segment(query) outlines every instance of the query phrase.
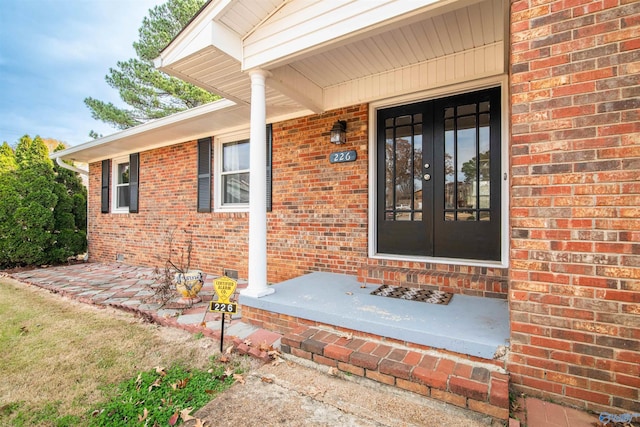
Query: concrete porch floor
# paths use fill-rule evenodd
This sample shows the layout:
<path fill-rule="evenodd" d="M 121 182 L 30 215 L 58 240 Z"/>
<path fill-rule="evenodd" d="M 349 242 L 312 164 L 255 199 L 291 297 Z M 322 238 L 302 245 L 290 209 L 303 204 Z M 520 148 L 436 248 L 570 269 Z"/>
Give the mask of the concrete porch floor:
<path fill-rule="evenodd" d="M 331 273 L 315 272 L 273 285 L 276 293 L 260 298 L 240 296 L 240 304 L 247 306 L 386 337 L 408 342 L 493 360 L 495 354 L 507 346 L 510 335 L 508 305 L 506 300 L 477 297 L 455 294 L 448 305 L 441 305 L 370 295 L 378 286 L 369 284 L 363 289 L 355 276 Z"/>

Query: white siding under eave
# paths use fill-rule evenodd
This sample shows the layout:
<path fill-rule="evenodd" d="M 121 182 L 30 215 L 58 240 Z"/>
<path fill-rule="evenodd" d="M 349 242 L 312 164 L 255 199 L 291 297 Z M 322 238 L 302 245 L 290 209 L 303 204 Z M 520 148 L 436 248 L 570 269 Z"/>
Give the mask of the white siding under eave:
<path fill-rule="evenodd" d="M 503 42 L 498 42 L 493 44 L 438 58 L 402 68 L 365 77 L 325 88 L 324 95 L 326 110 L 338 108 L 435 88 L 474 80 L 505 73 Z"/>

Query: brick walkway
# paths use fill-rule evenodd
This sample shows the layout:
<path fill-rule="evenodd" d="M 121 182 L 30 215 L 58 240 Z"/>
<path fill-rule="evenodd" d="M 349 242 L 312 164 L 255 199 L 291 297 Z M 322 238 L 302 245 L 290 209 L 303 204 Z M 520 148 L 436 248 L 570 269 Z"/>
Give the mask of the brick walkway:
<path fill-rule="evenodd" d="M 55 267 L 32 270 L 10 274 L 17 280 L 34 285 L 88 304 L 108 306 L 127 311 L 164 326 L 175 327 L 194 333 L 200 333 L 220 341 L 221 331 L 222 315 L 208 310 L 210 301 L 214 298 L 213 280 L 218 276 L 207 275 L 202 289 L 199 294 L 203 302 L 192 304 L 181 303 L 177 297 L 162 305 L 156 301 L 152 285 L 157 283 L 153 269 L 116 263 L 111 264 L 88 263 L 68 266 Z M 275 333 L 259 329 L 241 322 L 241 314 L 233 315 L 231 321 L 225 320 L 225 346 L 233 344 L 240 353 L 249 354 L 265 361 L 271 360 L 265 349 L 272 346 L 279 348 L 281 336 Z M 246 288 L 246 283 L 238 282 L 238 289 Z"/>

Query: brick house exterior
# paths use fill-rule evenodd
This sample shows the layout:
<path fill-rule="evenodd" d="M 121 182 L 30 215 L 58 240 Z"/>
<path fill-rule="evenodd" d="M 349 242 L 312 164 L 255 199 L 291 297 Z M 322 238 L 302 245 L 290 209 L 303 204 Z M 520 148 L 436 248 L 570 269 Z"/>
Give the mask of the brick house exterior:
<path fill-rule="evenodd" d="M 511 332 L 506 368 L 512 390 L 596 411 L 640 412 L 640 142 L 640 2 L 619 0 L 523 0 L 501 5 L 508 16 L 504 81 L 495 80 L 481 87 L 500 87 L 503 95 L 503 142 L 506 155 L 500 173 L 507 183 L 501 202 L 507 212 L 502 258 L 489 263 L 371 256 L 374 228 L 371 194 L 376 172 L 374 123 L 376 102 L 357 102 L 320 112 L 272 121 L 272 209 L 267 214 L 267 279 L 271 284 L 316 271 L 345 273 L 368 283 L 398 283 L 408 286 L 434 286 L 455 293 L 508 300 Z M 194 132 L 191 138 L 163 143 L 162 132 L 144 128 L 141 134 L 158 140 L 139 152 L 139 209 L 137 213 L 101 213 L 102 161 L 132 151 L 121 147 L 108 153 L 86 154 L 91 160 L 89 186 L 89 259 L 111 262 L 117 258 L 129 264 L 159 266 L 168 254 L 167 231 L 174 230 L 176 246 L 183 245 L 188 234 L 194 238 L 193 264 L 205 271 L 221 275 L 225 269 L 235 270 L 242 279 L 249 276 L 249 212 L 213 208 L 211 212 L 198 212 L 197 138 L 211 136 L 215 146 L 218 135 Z M 335 120 L 348 122 L 348 149 L 357 151 L 357 161 L 329 165 L 328 156 L 337 149 L 326 141 Z M 98 144 L 55 153 L 66 158 L 80 158 Z M 113 146 L 130 134 L 104 141 L 99 147 Z M 424 97 L 431 100 L 448 95 L 444 89 Z M 215 174 L 211 175 L 211 187 L 221 185 Z M 220 154 L 215 151 L 210 160 L 213 169 Z"/>
<path fill-rule="evenodd" d="M 596 1 L 534 2 L 514 1 L 511 7 L 511 167 L 512 173 L 511 210 L 511 254 L 509 278 L 512 335 L 509 369 L 512 387 L 529 393 L 538 394 L 596 411 L 612 406 L 624 411 L 638 411 L 640 382 L 640 156 L 640 61 L 640 6 L 638 2 Z"/>

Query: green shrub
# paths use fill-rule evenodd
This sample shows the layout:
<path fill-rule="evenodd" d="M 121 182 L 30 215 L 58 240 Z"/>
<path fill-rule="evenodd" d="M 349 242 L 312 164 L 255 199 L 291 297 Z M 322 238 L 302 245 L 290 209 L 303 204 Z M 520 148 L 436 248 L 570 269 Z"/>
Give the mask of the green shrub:
<path fill-rule="evenodd" d="M 25 265 L 57 264 L 76 254 L 83 253 L 86 249 L 86 191 L 76 173 L 54 165 L 50 159 L 47 146 L 38 135 L 33 140 L 26 134 L 17 144 L 15 151 L 5 142 L 0 148 L 0 268 Z"/>

